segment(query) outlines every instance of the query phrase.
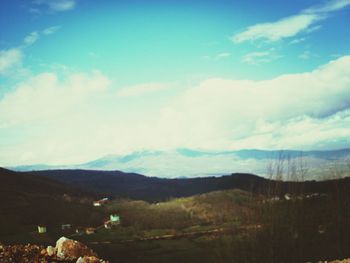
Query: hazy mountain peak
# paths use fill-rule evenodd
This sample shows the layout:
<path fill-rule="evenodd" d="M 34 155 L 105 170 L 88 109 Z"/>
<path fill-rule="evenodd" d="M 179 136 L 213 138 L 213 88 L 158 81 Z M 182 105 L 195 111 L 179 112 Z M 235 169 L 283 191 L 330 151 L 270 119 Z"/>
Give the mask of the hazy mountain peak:
<path fill-rule="evenodd" d="M 201 151 L 185 148 L 180 148 L 169 151 L 139 151 L 123 155 L 108 155 L 103 157 L 86 163 L 68 166 L 53 166 L 41 165 L 19 166 L 13 169 L 22 171 L 29 170 L 40 170 L 64 168 L 72 168 L 102 170 L 119 170 L 123 171 L 167 178 L 182 177 L 216 176 L 224 174 L 230 174 L 235 172 L 242 173 L 253 173 L 265 176 L 268 165 L 281 159 L 293 159 L 302 158 L 304 163 L 312 173 L 313 176 L 319 176 L 321 170 L 326 171 L 336 162 L 345 167 L 346 159 L 350 157 L 350 149 L 346 149 L 322 151 L 307 151 L 289 150 L 277 151 L 273 150 L 245 149 L 234 151 L 210 152 Z"/>

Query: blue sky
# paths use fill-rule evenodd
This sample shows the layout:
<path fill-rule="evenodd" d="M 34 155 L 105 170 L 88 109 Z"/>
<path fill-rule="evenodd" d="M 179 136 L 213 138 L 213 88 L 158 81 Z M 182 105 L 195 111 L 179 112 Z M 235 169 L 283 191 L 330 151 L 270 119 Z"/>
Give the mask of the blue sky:
<path fill-rule="evenodd" d="M 61 164 L 83 162 L 108 154 L 122 154 L 140 150 L 164 150 L 178 148 L 192 148 L 212 151 L 246 148 L 282 149 L 328 149 L 349 147 L 350 121 L 350 0 L 238 1 L 134 1 L 86 0 L 6 0 L 0 2 L 0 122 L 0 165 L 11 165 L 37 163 Z"/>

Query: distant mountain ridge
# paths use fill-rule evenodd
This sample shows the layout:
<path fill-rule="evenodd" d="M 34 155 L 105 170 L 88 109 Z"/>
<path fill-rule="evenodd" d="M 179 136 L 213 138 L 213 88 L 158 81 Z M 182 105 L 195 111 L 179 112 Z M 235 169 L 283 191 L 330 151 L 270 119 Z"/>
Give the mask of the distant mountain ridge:
<path fill-rule="evenodd" d="M 233 172 L 244 173 L 252 173 L 264 175 L 267 167 L 270 163 L 280 159 L 293 159 L 301 157 L 315 175 L 327 169 L 336 162 L 345 165 L 348 158 L 350 158 L 350 148 L 343 149 L 322 151 L 272 150 L 247 149 L 234 151 L 210 152 L 181 148 L 171 151 L 142 151 L 124 155 L 109 155 L 95 160 L 80 164 L 74 165 L 30 165 L 11 167 L 9 168 L 19 171 L 45 170 L 54 169 L 81 169 L 104 170 L 121 170 L 127 172 L 144 174 L 150 176 L 154 176 L 166 178 L 191 177 L 216 176 Z"/>
<path fill-rule="evenodd" d="M 274 180 L 268 179 L 252 174 L 235 173 L 218 177 L 204 177 L 179 179 L 171 179 L 152 177 L 148 177 L 140 174 L 132 173 L 127 173 L 120 171 L 103 171 L 74 169 L 68 170 L 49 170 L 26 172 L 15 172 L 4 169 L 0 171 L 0 182 L 6 190 L 8 187 L 8 180 L 17 180 L 22 177 L 18 184 L 25 185 L 32 190 L 34 188 L 36 192 L 46 193 L 52 191 L 51 188 L 45 189 L 40 189 L 40 183 L 45 188 L 45 181 L 53 183 L 61 188 L 65 193 L 71 188 L 80 189 L 87 192 L 94 192 L 94 195 L 136 199 L 154 202 L 167 200 L 171 198 L 186 197 L 220 190 L 237 189 L 253 193 L 267 195 L 271 189 L 278 190 L 274 193 L 282 195 L 290 191 L 301 191 L 304 193 L 327 193 L 336 186 L 346 189 L 350 186 L 350 177 L 340 179 L 324 181 L 318 181 L 310 180 L 299 182 Z M 13 186 L 9 187 L 16 190 L 20 190 Z M 36 187 L 31 187 L 33 182 Z"/>

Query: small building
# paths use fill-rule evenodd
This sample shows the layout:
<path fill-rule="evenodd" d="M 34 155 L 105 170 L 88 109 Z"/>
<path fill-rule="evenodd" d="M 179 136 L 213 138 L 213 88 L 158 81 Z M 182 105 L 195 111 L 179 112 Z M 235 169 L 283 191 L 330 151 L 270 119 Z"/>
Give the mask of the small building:
<path fill-rule="evenodd" d="M 39 225 L 38 228 L 38 233 L 42 234 L 47 232 L 47 227 L 43 225 Z"/>
<path fill-rule="evenodd" d="M 93 204 L 93 206 L 98 207 L 102 205 L 100 202 L 101 201 L 94 201 Z"/>
<path fill-rule="evenodd" d="M 102 206 L 102 205 L 107 203 L 109 200 L 109 198 L 105 198 L 107 197 L 103 198 L 99 200 L 93 202 L 93 206 L 98 207 Z"/>
<path fill-rule="evenodd" d="M 63 231 L 66 230 L 70 230 L 72 228 L 71 224 L 63 224 L 62 223 L 61 228 Z"/>
<path fill-rule="evenodd" d="M 111 214 L 109 220 L 107 220 L 104 222 L 104 226 L 106 229 L 110 229 L 115 226 L 120 224 L 120 217 L 116 214 Z"/>
<path fill-rule="evenodd" d="M 112 223 L 113 224 L 119 224 L 120 222 L 120 217 L 116 214 L 111 214 L 110 216 L 110 220 Z"/>
<path fill-rule="evenodd" d="M 85 233 L 89 235 L 92 234 L 94 234 L 96 232 L 96 228 L 90 227 L 85 229 Z"/>

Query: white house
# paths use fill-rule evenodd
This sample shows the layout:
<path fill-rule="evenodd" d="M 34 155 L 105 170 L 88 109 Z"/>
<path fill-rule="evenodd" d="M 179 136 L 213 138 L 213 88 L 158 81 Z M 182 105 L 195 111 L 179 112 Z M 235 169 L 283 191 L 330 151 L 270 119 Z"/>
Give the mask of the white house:
<path fill-rule="evenodd" d="M 97 201 L 95 201 L 93 202 L 93 206 L 97 207 L 101 206 L 109 201 L 109 198 L 105 198 L 107 197 L 101 199 Z"/>
<path fill-rule="evenodd" d="M 119 224 L 120 222 L 120 217 L 116 214 L 111 214 L 110 217 L 110 221 L 114 224 Z"/>
<path fill-rule="evenodd" d="M 43 234 L 41 233 L 46 233 L 47 231 L 47 230 L 46 226 L 42 225 L 39 225 L 38 228 L 38 233 Z"/>

